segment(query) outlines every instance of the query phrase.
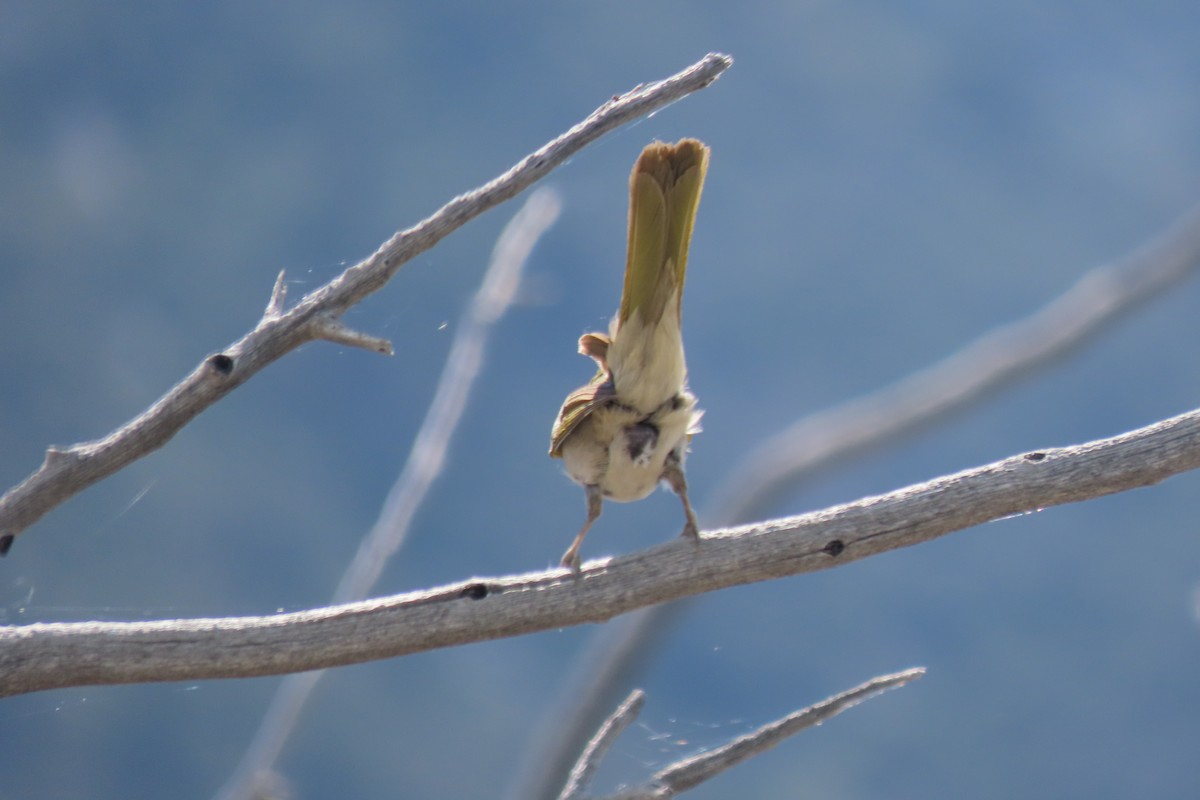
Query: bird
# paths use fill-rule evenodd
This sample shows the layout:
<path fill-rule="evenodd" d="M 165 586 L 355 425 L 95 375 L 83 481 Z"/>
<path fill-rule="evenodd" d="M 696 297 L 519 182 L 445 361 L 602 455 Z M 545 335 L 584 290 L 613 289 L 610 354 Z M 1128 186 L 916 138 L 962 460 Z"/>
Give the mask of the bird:
<path fill-rule="evenodd" d="M 628 503 L 644 498 L 663 482 L 680 497 L 685 515 L 684 536 L 699 540 L 699 527 L 688 494 L 684 463 L 691 437 L 701 431 L 697 399 L 689 389 L 681 327 L 681 304 L 691 238 L 711 150 L 697 139 L 685 138 L 673 144 L 656 141 L 643 149 L 631 173 L 627 260 L 620 306 L 606 333 L 585 333 L 578 341 L 578 352 L 592 359 L 599 368 L 592 380 L 566 397 L 553 426 L 549 456 L 562 459 L 567 475 L 585 489 L 587 518 L 560 562 L 578 573 L 580 566 L 580 548 L 588 531 L 601 514 L 604 499 Z"/>

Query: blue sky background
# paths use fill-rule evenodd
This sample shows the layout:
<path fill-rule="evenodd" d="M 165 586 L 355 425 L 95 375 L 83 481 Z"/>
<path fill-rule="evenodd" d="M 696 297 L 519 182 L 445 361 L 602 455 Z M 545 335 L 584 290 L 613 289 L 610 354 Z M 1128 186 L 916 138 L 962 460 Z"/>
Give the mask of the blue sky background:
<path fill-rule="evenodd" d="M 39 464 L 45 446 L 100 437 L 144 408 L 201 360 L 254 326 L 281 268 L 296 299 L 459 193 L 488 180 L 619 92 L 671 74 L 716 49 L 737 59 L 718 84 L 590 147 L 548 180 L 564 197 L 563 216 L 534 252 L 520 306 L 502 323 L 444 474 L 378 593 L 553 565 L 583 518 L 583 495 L 544 454 L 559 401 L 592 373 L 573 348 L 580 332 L 601 327 L 618 304 L 630 164 L 648 141 L 697 135 L 714 149 L 694 242 L 684 314 L 692 385 L 708 414 L 688 467 L 699 505 L 741 453 L 791 420 L 908 375 L 989 329 L 1035 310 L 1092 266 L 1123 255 L 1174 221 L 1200 197 L 1200 8 L 1192 3 L 686 3 L 0 3 L 0 485 L 14 485 Z M 597 790 L 642 778 L 665 762 L 884 672 L 920 664 L 930 671 L 918 684 L 860 707 L 697 790 L 688 797 L 1195 797 L 1200 780 L 1197 477 L 1188 474 L 1150 489 L 1000 522 L 836 570 L 704 596 L 662 643 L 641 680 L 648 708 L 610 755 Z M 8 622 L 258 614 L 324 604 L 395 477 L 430 398 L 458 318 L 515 203 L 471 223 L 349 314 L 350 324 L 396 343 L 394 359 L 317 342 L 287 356 L 195 421 L 163 450 L 64 505 L 23 536 L 0 566 L 0 612 Z M 280 765 L 300 798 L 489 797 L 511 780 L 526 744 L 593 629 L 572 629 L 342 669 L 322 683 Z M 1109 436 L 1195 407 L 1200 385 L 1192 356 L 1200 291 L 1193 280 L 1120 322 L 1071 358 L 931 430 L 795 489 L 771 513 L 798 513 L 1038 448 Z M 54 691 L 0 702 L 1 798 L 208 798 L 226 779 L 258 724 L 276 679 Z M 633 506 L 610 505 L 588 539 L 585 556 L 628 552 L 676 534 L 678 502 L 665 492 Z"/>

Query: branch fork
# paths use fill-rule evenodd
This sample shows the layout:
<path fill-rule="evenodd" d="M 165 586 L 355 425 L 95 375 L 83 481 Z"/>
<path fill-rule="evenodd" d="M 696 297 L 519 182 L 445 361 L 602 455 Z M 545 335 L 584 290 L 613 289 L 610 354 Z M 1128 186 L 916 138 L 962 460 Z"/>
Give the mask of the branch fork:
<path fill-rule="evenodd" d="M 301 299 L 294 307 L 285 310 L 286 290 L 283 271 L 278 275 L 259 325 L 236 342 L 209 357 L 144 412 L 104 438 L 67 447 L 50 447 L 42 466 L 0 498 L 0 556 L 8 552 L 17 536 L 70 497 L 164 445 L 195 417 L 272 362 L 309 341 L 322 340 L 390 355 L 393 349 L 389 340 L 350 329 L 340 318 L 350 308 L 385 285 L 404 263 L 429 249 L 470 220 L 525 190 L 601 136 L 709 85 L 733 63 L 730 57 L 712 52 L 696 64 L 664 80 L 638 88 L 605 103 L 580 123 L 529 155 L 494 180 L 452 200 L 425 220 L 392 236 L 374 254 Z"/>

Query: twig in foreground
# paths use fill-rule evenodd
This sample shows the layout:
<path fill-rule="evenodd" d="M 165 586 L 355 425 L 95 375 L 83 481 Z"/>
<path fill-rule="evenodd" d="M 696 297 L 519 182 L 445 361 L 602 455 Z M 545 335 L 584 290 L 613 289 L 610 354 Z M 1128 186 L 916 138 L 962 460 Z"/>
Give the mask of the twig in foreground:
<path fill-rule="evenodd" d="M 871 679 L 858 686 L 760 727 L 725 744 L 679 760 L 658 771 L 643 785 L 611 795 L 607 800 L 662 800 L 684 792 L 749 759 L 775 747 L 791 736 L 813 726 L 819 725 L 858 704 L 891 689 L 898 688 L 923 676 L 926 669 L 918 667 Z M 596 738 L 608 732 L 612 719 L 623 714 L 631 718 L 624 704 L 605 725 Z M 563 791 L 562 800 L 578 796 L 581 786 L 573 794 Z M 642 695 L 639 689 L 635 694 L 640 701 Z M 598 757 L 586 752 L 585 756 Z"/>
<path fill-rule="evenodd" d="M 569 776 L 566 784 L 559 796 L 560 800 L 573 800 L 580 797 L 590 782 L 599 763 L 620 734 L 636 719 L 645 702 L 645 694 L 639 689 L 635 689 L 626 699 L 604 722 L 594 736 L 583 750 Z"/>
<path fill-rule="evenodd" d="M 596 631 L 578 654 L 575 667 L 556 690 L 543 719 L 538 724 L 519 765 L 503 795 L 510 800 L 548 800 L 556 797 L 577 756 L 607 709 L 611 708 L 620 692 L 635 684 L 643 664 L 653 655 L 657 643 L 652 638 L 670 625 L 669 619 L 686 608 L 686 601 L 657 605 L 614 619 Z"/>
<path fill-rule="evenodd" d="M 854 688 L 764 726 L 725 745 L 697 755 L 661 770 L 652 778 L 652 784 L 663 788 L 659 796 L 670 796 L 688 789 L 750 758 L 776 746 L 788 737 L 805 729 L 822 723 L 846 710 L 887 690 L 900 687 L 925 675 L 925 668 L 914 668 L 900 672 L 874 678 Z"/>
<path fill-rule="evenodd" d="M 278 279 L 265 313 L 254 330 L 220 352 L 210 356 L 143 413 L 102 439 L 61 448 L 51 446 L 41 467 L 0 498 L 0 556 L 8 551 L 15 537 L 63 501 L 162 446 L 195 417 L 271 363 L 306 342 L 322 339 L 389 352 L 389 342 L 348 329 L 339 319 L 348 309 L 386 284 L 404 263 L 429 249 L 470 220 L 523 191 L 599 137 L 709 85 L 733 63 L 727 55 L 710 54 L 696 64 L 664 80 L 639 87 L 602 105 L 583 121 L 528 156 L 491 182 L 457 197 L 417 225 L 395 234 L 372 255 L 306 296 L 290 310 L 284 311 L 283 281 Z"/>

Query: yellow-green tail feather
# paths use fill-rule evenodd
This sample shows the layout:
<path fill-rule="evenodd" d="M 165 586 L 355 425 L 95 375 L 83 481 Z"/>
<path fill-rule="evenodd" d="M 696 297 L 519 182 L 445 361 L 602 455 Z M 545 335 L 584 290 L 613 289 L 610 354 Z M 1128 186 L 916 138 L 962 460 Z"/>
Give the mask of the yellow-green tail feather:
<path fill-rule="evenodd" d="M 678 317 L 686 273 L 689 245 L 708 164 L 709 148 L 695 139 L 684 139 L 674 144 L 655 142 L 644 149 L 632 171 L 628 254 L 621 305 L 618 319 L 621 324 L 638 310 L 644 323 L 652 323 L 660 319 L 670 298 L 674 295 L 674 312 Z"/>

